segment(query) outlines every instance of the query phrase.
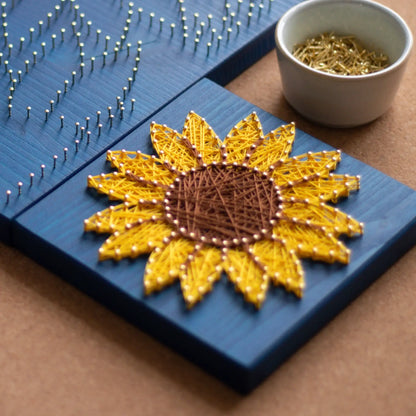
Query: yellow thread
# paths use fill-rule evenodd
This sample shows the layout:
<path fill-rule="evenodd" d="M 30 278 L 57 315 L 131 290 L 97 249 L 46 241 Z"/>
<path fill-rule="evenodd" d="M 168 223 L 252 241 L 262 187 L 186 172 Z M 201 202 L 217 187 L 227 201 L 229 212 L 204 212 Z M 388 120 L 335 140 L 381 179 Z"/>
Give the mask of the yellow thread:
<path fill-rule="evenodd" d="M 337 209 L 325 204 L 317 202 L 292 202 L 290 199 L 283 202 L 283 206 L 282 215 L 289 218 L 294 218 L 306 224 L 309 220 L 315 227 L 325 227 L 328 232 L 336 235 L 345 234 L 352 236 L 360 233 L 360 223 Z"/>
<path fill-rule="evenodd" d="M 172 232 L 172 228 L 167 225 L 164 222 L 158 221 L 156 222 L 146 222 L 140 225 L 136 225 L 119 232 L 116 232 L 106 240 L 106 242 L 102 245 L 100 253 L 100 260 L 112 259 L 116 260 L 120 260 L 123 258 L 135 258 L 142 254 L 149 253 L 156 247 L 162 247 L 164 239 L 170 236 Z"/>
<path fill-rule="evenodd" d="M 325 178 L 329 177 L 330 172 L 334 170 L 341 158 L 340 152 L 336 151 L 326 152 L 310 153 L 292 158 L 288 159 L 274 170 L 272 175 L 277 185 L 283 186 L 291 183 L 295 184 L 302 183 L 303 178 L 308 178 L 313 179 L 312 176 L 318 174 Z"/>
<path fill-rule="evenodd" d="M 93 215 L 83 223 L 85 231 L 95 231 L 101 233 L 111 233 L 115 231 L 123 231 L 128 224 L 133 224 L 140 220 L 147 220 L 153 217 L 162 218 L 163 216 L 163 211 L 162 207 L 154 206 L 147 206 L 135 205 L 122 204 L 113 206 Z"/>
<path fill-rule="evenodd" d="M 107 160 L 109 160 L 114 168 L 117 168 L 119 172 L 125 174 L 127 171 L 139 177 L 143 177 L 150 181 L 156 181 L 162 184 L 168 185 L 174 180 L 176 175 L 169 171 L 163 168 L 163 162 L 161 159 L 136 152 L 116 151 L 109 151 L 107 154 Z"/>
<path fill-rule="evenodd" d="M 266 171 L 273 165 L 283 158 L 287 157 L 291 150 L 293 142 L 295 138 L 295 127 L 293 123 L 285 126 L 282 126 L 266 135 L 264 140 L 253 152 L 249 160 L 249 166 L 256 167 L 262 171 Z"/>
<path fill-rule="evenodd" d="M 366 50 L 354 36 L 341 36 L 330 33 L 325 33 L 318 36 L 308 39 L 304 43 L 294 46 L 293 55 L 302 62 L 315 69 L 337 75 L 363 75 L 379 71 L 387 67 L 389 63 L 388 57 L 382 53 L 377 54 L 376 52 Z"/>
<path fill-rule="evenodd" d="M 260 307 L 264 300 L 268 286 L 269 280 L 265 273 L 253 260 L 249 254 L 241 250 L 229 250 L 226 258 L 223 262 L 223 266 L 229 278 L 235 285 L 237 290 L 243 294 L 246 301 L 253 303 L 256 307 Z"/>
<path fill-rule="evenodd" d="M 263 264 L 267 264 L 267 273 L 270 277 L 271 281 L 276 285 L 281 285 L 285 287 L 285 289 L 294 293 L 300 298 L 302 295 L 304 286 L 303 271 L 301 266 L 296 257 L 295 253 L 291 252 L 289 248 L 281 241 L 277 240 L 267 241 L 268 240 L 258 242 L 253 245 L 253 254 L 258 257 L 260 262 Z"/>
<path fill-rule="evenodd" d="M 214 283 L 221 277 L 222 267 L 220 266 L 221 260 L 221 253 L 219 249 L 211 247 L 207 247 L 193 253 L 192 258 L 188 258 L 186 269 L 180 272 L 181 287 L 184 299 L 189 307 L 193 306 L 197 302 L 201 300 L 204 295 L 212 290 Z"/>
<path fill-rule="evenodd" d="M 214 131 L 204 119 L 194 113 L 190 113 L 190 115 L 186 118 L 182 134 L 190 140 L 191 144 L 196 146 L 198 153 L 200 153 L 205 163 L 220 162 L 221 160 L 219 149 L 222 143 Z"/>
<path fill-rule="evenodd" d="M 305 199 L 309 199 L 311 201 L 316 200 L 329 201 L 336 203 L 341 197 L 348 197 L 350 191 L 357 191 L 360 185 L 358 177 L 348 176 L 349 175 L 330 174 L 328 178 L 318 177 L 305 182 L 301 183 L 295 187 L 286 190 L 285 196 L 293 196 Z"/>
<path fill-rule="evenodd" d="M 194 167 L 198 166 L 197 160 L 193 156 L 189 149 L 184 143 L 183 136 L 176 131 L 166 126 L 154 123 L 151 126 L 151 134 L 153 146 L 161 158 L 177 168 L 177 169 L 186 171 Z"/>
<path fill-rule="evenodd" d="M 149 294 L 154 291 L 159 290 L 172 283 L 179 278 L 182 266 L 186 261 L 189 254 L 193 253 L 195 244 L 185 239 L 178 239 L 169 242 L 160 249 L 158 250 L 153 250 L 149 258 L 145 271 L 144 282 L 146 293 Z"/>
<path fill-rule="evenodd" d="M 252 144 L 253 144 L 261 137 L 263 137 L 262 127 L 256 113 L 251 113 L 248 117 L 242 120 L 234 126 L 230 132 L 226 137 L 224 142 L 227 152 L 227 156 L 226 160 L 231 163 L 235 162 L 240 163 L 244 161 L 246 154 Z"/>
<path fill-rule="evenodd" d="M 108 152 L 107 157 L 117 172 L 88 177 L 88 185 L 109 196 L 125 202 L 92 215 L 84 224 L 85 230 L 111 234 L 99 250 L 100 260 L 134 258 L 143 253 L 150 253 L 146 266 L 144 280 L 145 292 L 149 294 L 179 280 L 185 302 L 190 307 L 202 299 L 224 272 L 247 301 L 259 308 L 264 301 L 270 281 L 282 287 L 300 297 L 305 287 L 302 267 L 299 259 L 305 257 L 320 261 L 348 263 L 350 251 L 338 238 L 342 233 L 352 237 L 363 233 L 363 225 L 325 202 L 335 202 L 359 189 L 359 177 L 331 173 L 342 159 L 339 151 L 309 153 L 289 158 L 296 131 L 293 124 L 282 126 L 263 137 L 262 126 L 255 112 L 233 127 L 223 143 L 204 119 L 192 112 L 187 115 L 182 134 L 156 122 L 151 124 L 151 137 L 158 157 L 122 150 Z M 259 224 L 252 234 L 231 235 L 237 231 L 233 216 L 240 210 L 230 212 L 230 206 L 237 208 L 236 200 L 260 211 L 252 213 L 253 217 L 242 214 L 238 227 L 239 232 L 249 229 L 243 221 Z M 215 195 L 221 191 L 238 198 L 223 210 L 210 210 L 207 195 Z M 198 213 L 202 228 L 189 228 L 191 219 L 186 210 L 188 205 L 198 209 L 203 206 L 206 211 Z M 225 240 L 217 225 L 226 217 L 216 218 L 221 212 L 227 212 L 231 219 Z M 248 191 L 248 184 L 254 198 L 262 188 L 262 198 L 254 204 L 252 198 L 245 197 Z M 210 239 L 204 235 L 204 226 L 208 228 Z M 220 194 L 216 204 L 226 200 Z M 199 198 L 205 201 L 203 205 L 195 203 Z M 215 181 L 210 180 L 210 175 L 215 175 Z M 262 218 L 257 223 L 252 218 Z"/>
<path fill-rule="evenodd" d="M 145 200 L 150 201 L 154 199 L 159 200 L 163 199 L 165 191 L 155 186 L 151 186 L 143 183 L 143 184 L 133 181 L 122 174 L 117 174 L 117 172 L 105 175 L 91 176 L 88 179 L 88 186 L 96 189 L 101 193 L 107 194 L 111 200 L 124 200 L 126 195 L 128 195 L 130 201 L 137 203 L 142 199 Z"/>
<path fill-rule="evenodd" d="M 317 261 L 323 261 L 328 263 L 332 263 L 336 261 L 343 263 L 349 263 L 349 251 L 340 241 L 331 234 L 319 229 L 289 222 L 282 221 L 272 230 L 275 234 L 284 240 L 288 248 L 293 249 L 299 257 L 308 258 Z"/>

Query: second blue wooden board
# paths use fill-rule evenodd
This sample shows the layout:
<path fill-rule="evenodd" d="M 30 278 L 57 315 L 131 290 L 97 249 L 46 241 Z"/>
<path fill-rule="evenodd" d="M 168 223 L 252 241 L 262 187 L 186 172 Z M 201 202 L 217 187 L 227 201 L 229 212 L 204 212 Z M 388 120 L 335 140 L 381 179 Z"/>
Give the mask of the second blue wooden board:
<path fill-rule="evenodd" d="M 129 2 L 125 1 L 18 0 L 11 2 L 2 2 L 3 41 L 0 45 L 0 137 L 0 240 L 9 241 L 9 220 L 74 173 L 104 150 L 130 132 L 152 114 L 203 77 L 208 77 L 222 84 L 228 82 L 272 48 L 274 44 L 273 32 L 275 24 L 281 14 L 300 0 L 239 2 L 235 0 L 229 2 L 193 0 L 185 3 L 172 0 Z"/>
<path fill-rule="evenodd" d="M 304 261 L 306 288 L 303 298 L 299 299 L 279 288 L 271 289 L 262 308 L 258 311 L 245 303 L 242 297 L 224 277 L 214 287 L 213 292 L 191 310 L 187 310 L 177 283 L 155 295 L 145 296 L 143 288 L 143 273 L 147 257 L 131 260 L 98 262 L 98 250 L 106 236 L 83 232 L 83 220 L 110 205 L 107 198 L 86 187 L 87 175 L 110 171 L 104 156 L 89 165 L 13 222 L 13 243 L 26 254 L 64 278 L 113 310 L 240 391 L 247 392 L 256 386 L 292 353 L 353 299 L 416 242 L 416 192 L 348 155 L 344 155 L 337 172 L 362 176 L 361 189 L 336 206 L 366 224 L 363 237 L 347 239 L 346 244 L 352 251 L 351 264 L 343 265 Z M 155 115 L 154 120 L 180 131 L 188 111 L 193 110 L 205 119 L 222 139 L 236 122 L 256 110 L 266 133 L 285 123 L 207 80 L 202 80 Z M 117 144 L 117 149 L 140 150 L 145 153 L 153 153 L 149 135 L 149 124 L 145 124 Z M 329 146 L 298 130 L 292 155 L 311 151 L 332 150 Z"/>

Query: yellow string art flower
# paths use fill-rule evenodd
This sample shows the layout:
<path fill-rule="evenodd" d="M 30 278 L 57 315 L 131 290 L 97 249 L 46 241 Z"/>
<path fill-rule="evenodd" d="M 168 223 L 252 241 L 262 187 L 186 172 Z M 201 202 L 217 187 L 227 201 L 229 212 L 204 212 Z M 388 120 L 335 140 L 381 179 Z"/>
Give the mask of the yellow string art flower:
<path fill-rule="evenodd" d="M 144 275 L 145 294 L 160 290 L 179 279 L 186 305 L 192 306 L 202 299 L 224 272 L 248 302 L 260 307 L 264 301 L 269 284 L 278 285 L 300 297 L 305 287 L 300 257 L 319 261 L 349 263 L 350 252 L 338 238 L 342 233 L 352 237 L 363 233 L 363 225 L 326 202 L 334 203 L 359 188 L 359 177 L 331 173 L 341 159 L 341 151 L 325 151 L 289 157 L 295 134 L 295 124 L 284 125 L 264 136 L 257 114 L 253 113 L 234 126 L 222 142 L 205 120 L 191 111 L 186 118 L 182 133 L 152 121 L 150 128 L 151 139 L 158 157 L 130 151 L 108 151 L 107 158 L 117 171 L 111 173 L 88 177 L 88 185 L 116 200 L 124 202 L 97 213 L 85 221 L 85 230 L 111 234 L 99 250 L 99 260 L 131 258 L 150 252 Z"/>

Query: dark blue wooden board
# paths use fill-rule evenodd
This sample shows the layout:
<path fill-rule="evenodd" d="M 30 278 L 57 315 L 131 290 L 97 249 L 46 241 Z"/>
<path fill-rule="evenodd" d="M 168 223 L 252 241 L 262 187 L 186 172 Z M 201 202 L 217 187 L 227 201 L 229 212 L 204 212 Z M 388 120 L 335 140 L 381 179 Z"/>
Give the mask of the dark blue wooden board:
<path fill-rule="evenodd" d="M 262 309 L 258 311 L 246 304 L 224 277 L 216 284 L 212 293 L 190 311 L 186 309 L 178 284 L 149 297 L 144 296 L 142 280 L 146 259 L 98 262 L 97 251 L 106 236 L 83 232 L 83 220 L 109 205 L 107 198 L 86 187 L 87 176 L 110 170 L 104 156 L 90 164 L 13 222 L 13 243 L 25 253 L 199 365 L 240 391 L 249 392 L 282 362 L 414 244 L 416 240 L 416 192 L 374 169 L 344 154 L 338 172 L 362 176 L 362 189 L 337 205 L 340 209 L 366 224 L 363 237 L 346 240 L 352 251 L 351 264 L 344 266 L 305 261 L 306 286 L 304 297 L 300 300 L 278 288 L 270 290 Z M 222 139 L 234 124 L 254 110 L 259 114 L 265 133 L 284 123 L 207 80 L 202 80 L 155 115 L 154 120 L 180 131 L 188 110 L 194 110 L 209 122 Z M 152 154 L 148 122 L 117 144 L 116 149 L 139 150 Z M 331 150 L 329 146 L 298 130 L 292 155 L 310 151 Z"/>
<path fill-rule="evenodd" d="M 222 84 L 232 79 L 273 47 L 273 28 L 281 14 L 300 0 L 290 0 L 269 2 L 245 0 L 239 7 L 237 0 L 230 0 L 228 8 L 222 0 L 209 1 L 195 0 L 182 2 L 167 0 L 131 2 L 119 0 L 76 0 L 15 0 L 8 2 L 2 9 L 3 38 L 0 43 L 0 204 L 0 239 L 7 242 L 9 220 L 59 184 L 166 104 L 201 78 L 207 76 Z M 186 19 L 188 37 L 184 45 L 182 17 Z M 123 114 L 117 107 L 117 95 L 124 104 Z M 140 62 L 136 62 L 138 43 L 141 40 Z M 112 107 L 113 123 L 108 118 L 108 106 Z M 97 125 L 97 111 L 101 112 L 100 118 L 101 130 Z M 248 23 L 250 4 L 254 5 Z M 206 44 L 213 40 L 208 54 Z M 116 60 L 116 42 L 120 42 Z M 195 50 L 195 37 L 200 41 Z M 10 101 L 10 88 L 15 88 Z M 223 37 L 218 47 L 218 35 Z M 32 52 L 37 52 L 35 64 Z M 77 135 L 75 125 L 80 122 Z M 135 99 L 134 110 L 130 99 Z M 80 128 L 85 128 L 82 139 Z M 135 78 L 132 70 L 138 68 Z M 45 165 L 42 176 L 41 164 Z M 45 110 L 49 111 L 47 122 Z M 201 32 L 201 21 L 205 25 Z M 128 78 L 136 79 L 129 83 Z M 92 68 L 92 56 L 95 60 Z"/>

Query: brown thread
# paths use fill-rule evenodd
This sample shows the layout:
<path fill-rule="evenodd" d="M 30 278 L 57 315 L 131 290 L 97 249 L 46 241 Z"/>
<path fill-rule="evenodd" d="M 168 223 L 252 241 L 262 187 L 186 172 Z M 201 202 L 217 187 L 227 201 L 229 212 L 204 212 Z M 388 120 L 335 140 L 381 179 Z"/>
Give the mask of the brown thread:
<path fill-rule="evenodd" d="M 219 247 L 238 246 L 242 241 L 246 243 L 255 241 L 257 236 L 272 231 L 272 220 L 276 219 L 282 208 L 280 193 L 273 181 L 269 177 L 250 168 L 228 164 L 212 165 L 192 170 L 185 175 L 179 177 L 167 194 L 164 202 L 168 221 L 176 227 L 180 233 L 194 240 L 212 244 Z"/>

